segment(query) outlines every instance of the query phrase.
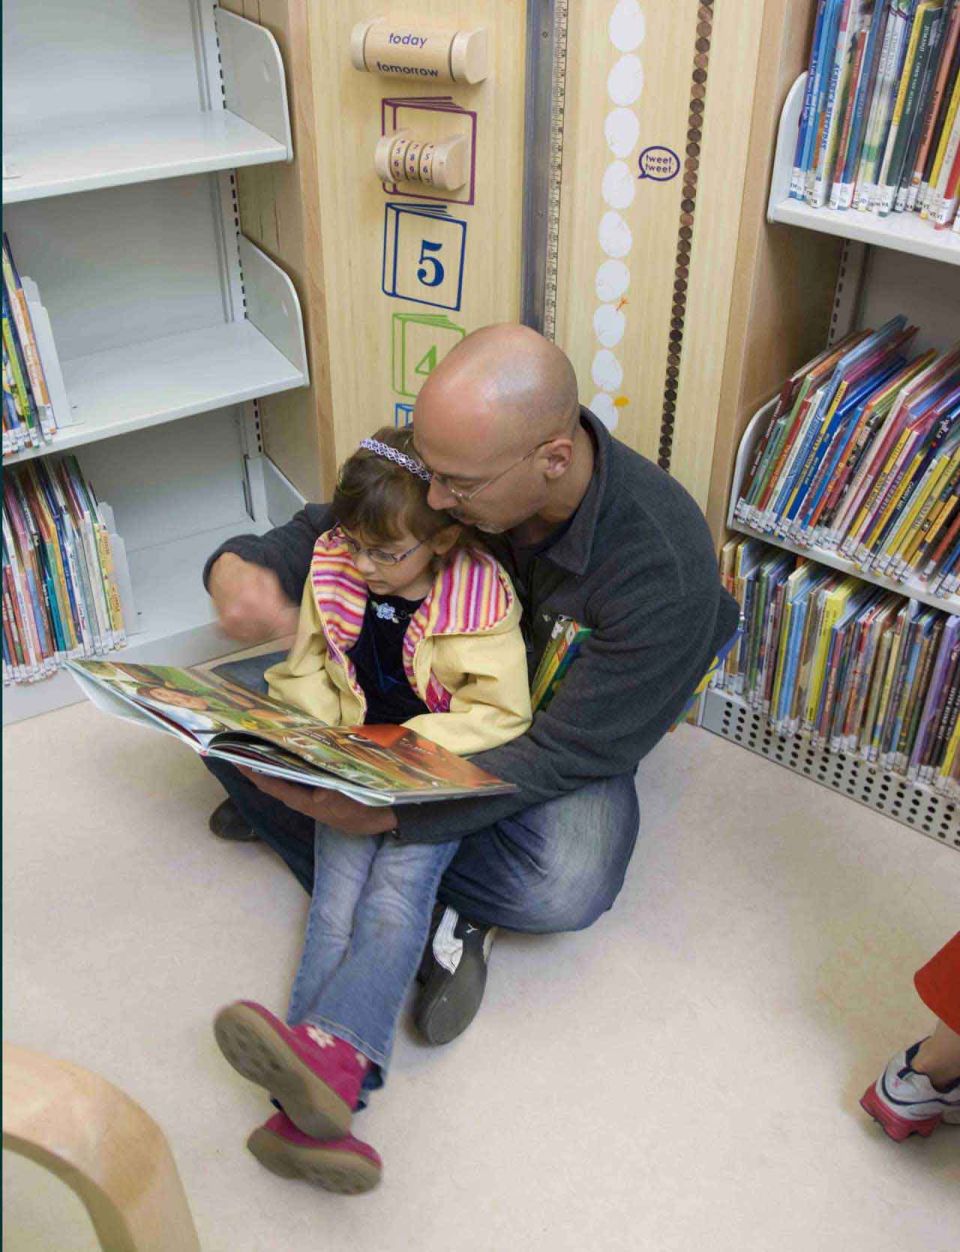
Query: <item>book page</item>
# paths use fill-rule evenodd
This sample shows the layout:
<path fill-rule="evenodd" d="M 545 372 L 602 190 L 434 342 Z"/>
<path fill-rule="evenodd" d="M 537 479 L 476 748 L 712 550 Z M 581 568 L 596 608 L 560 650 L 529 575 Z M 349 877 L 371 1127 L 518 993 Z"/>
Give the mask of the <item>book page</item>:
<path fill-rule="evenodd" d="M 318 769 L 332 773 L 355 784 L 387 795 L 420 799 L 449 797 L 457 795 L 508 791 L 514 789 L 464 759 L 401 725 L 372 725 L 334 728 L 315 725 L 311 728 L 261 732 L 261 737 L 293 754 Z M 226 740 L 218 736 L 217 747 L 222 749 Z"/>
<path fill-rule="evenodd" d="M 318 726 L 316 719 L 289 706 L 195 667 L 186 668 L 94 660 L 85 660 L 75 665 L 95 682 L 128 702 L 151 710 L 187 730 L 209 734 L 224 731 L 248 731 L 254 733 L 281 731 L 295 727 L 310 728 Z"/>

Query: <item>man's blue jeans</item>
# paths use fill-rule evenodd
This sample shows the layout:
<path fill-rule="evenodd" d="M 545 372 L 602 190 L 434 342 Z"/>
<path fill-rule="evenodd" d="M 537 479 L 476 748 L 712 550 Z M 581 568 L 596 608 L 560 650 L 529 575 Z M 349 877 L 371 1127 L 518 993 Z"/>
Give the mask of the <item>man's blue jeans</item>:
<path fill-rule="evenodd" d="M 621 775 L 591 783 L 557 798 L 529 808 L 463 839 L 440 881 L 438 898 L 474 922 L 522 932 L 547 933 L 586 928 L 611 907 L 621 888 L 639 830 L 639 809 L 633 775 Z M 308 893 L 312 894 L 314 875 L 314 821 L 260 792 L 228 763 L 206 759 L 207 766 L 221 782 L 246 822 L 286 863 Z M 285 654 L 277 654 L 224 664 L 216 671 L 255 690 L 264 691 L 263 672 Z"/>

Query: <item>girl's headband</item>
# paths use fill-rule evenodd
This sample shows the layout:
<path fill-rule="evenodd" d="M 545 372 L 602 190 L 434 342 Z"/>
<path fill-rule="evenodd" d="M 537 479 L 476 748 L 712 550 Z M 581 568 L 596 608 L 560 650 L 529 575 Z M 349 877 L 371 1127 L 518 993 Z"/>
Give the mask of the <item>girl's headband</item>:
<path fill-rule="evenodd" d="M 368 450 L 404 468 L 419 478 L 429 483 L 432 479 L 432 474 L 422 463 L 395 448 L 375 439 L 369 438 L 361 441 L 360 448 Z"/>

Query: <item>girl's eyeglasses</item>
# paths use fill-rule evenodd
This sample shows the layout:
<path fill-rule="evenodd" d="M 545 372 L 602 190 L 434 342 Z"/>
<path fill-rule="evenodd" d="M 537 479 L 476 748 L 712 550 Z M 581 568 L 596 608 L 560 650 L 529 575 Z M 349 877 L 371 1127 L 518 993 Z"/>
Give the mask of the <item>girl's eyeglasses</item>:
<path fill-rule="evenodd" d="M 420 541 L 412 547 L 401 553 L 395 553 L 379 547 L 366 547 L 360 544 L 338 525 L 334 532 L 336 539 L 354 555 L 365 554 L 374 564 L 384 566 L 391 566 L 399 564 L 422 546 L 425 541 Z"/>

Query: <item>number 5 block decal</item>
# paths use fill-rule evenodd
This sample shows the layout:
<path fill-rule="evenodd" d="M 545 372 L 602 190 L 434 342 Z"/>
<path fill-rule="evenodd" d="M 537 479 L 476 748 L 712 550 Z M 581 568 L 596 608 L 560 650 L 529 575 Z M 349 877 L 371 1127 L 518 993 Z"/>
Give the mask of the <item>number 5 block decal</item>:
<path fill-rule="evenodd" d="M 409 398 L 418 394 L 426 378 L 450 349 L 464 337 L 465 329 L 454 324 L 444 315 L 398 313 L 393 315 L 392 383 L 395 393 Z"/>
<path fill-rule="evenodd" d="M 409 205 L 386 203 L 385 211 L 382 289 L 387 296 L 458 311 L 461 304 L 466 236 L 466 222 L 450 217 L 445 208 L 429 204 Z"/>

